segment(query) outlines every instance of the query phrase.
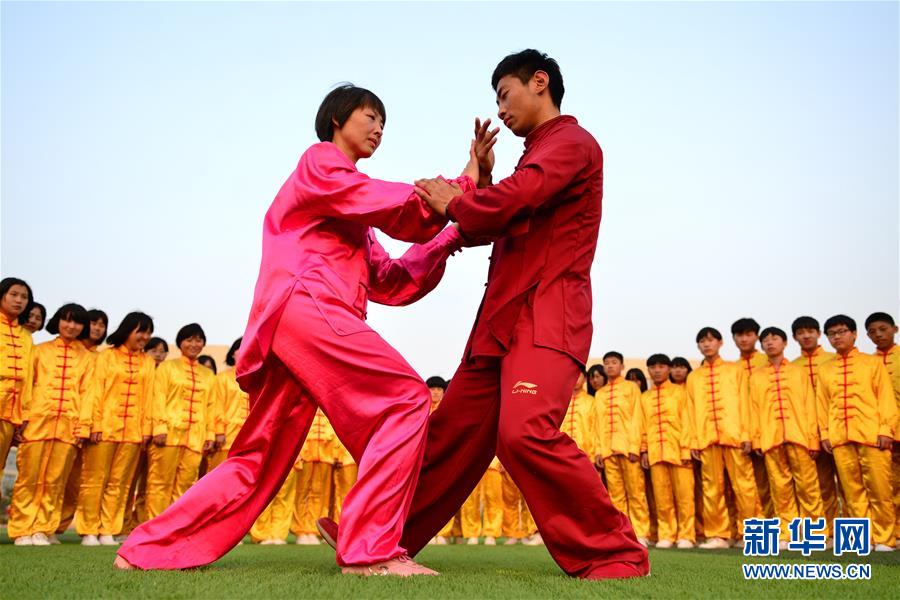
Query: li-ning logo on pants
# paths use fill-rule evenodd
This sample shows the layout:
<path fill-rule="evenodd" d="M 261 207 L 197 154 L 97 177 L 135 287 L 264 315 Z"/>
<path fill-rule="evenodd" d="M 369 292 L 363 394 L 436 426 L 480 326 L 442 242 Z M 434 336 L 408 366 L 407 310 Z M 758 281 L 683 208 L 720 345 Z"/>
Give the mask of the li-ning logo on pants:
<path fill-rule="evenodd" d="M 522 381 L 518 381 L 514 386 L 512 392 L 514 394 L 528 394 L 537 395 L 537 385 L 529 382 Z"/>

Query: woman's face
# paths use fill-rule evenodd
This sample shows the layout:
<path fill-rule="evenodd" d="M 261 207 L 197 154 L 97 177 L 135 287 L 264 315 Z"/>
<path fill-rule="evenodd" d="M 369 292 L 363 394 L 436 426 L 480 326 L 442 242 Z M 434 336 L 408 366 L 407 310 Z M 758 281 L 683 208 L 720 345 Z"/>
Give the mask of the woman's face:
<path fill-rule="evenodd" d="M 333 142 L 337 145 L 355 162 L 360 159 L 371 157 L 380 145 L 383 132 L 383 118 L 377 111 L 371 108 L 356 108 L 342 127 L 335 127 Z"/>
<path fill-rule="evenodd" d="M 70 343 L 78 338 L 81 334 L 84 328 L 84 325 L 74 320 L 66 319 L 59 319 L 59 335 L 65 342 Z"/>
<path fill-rule="evenodd" d="M 603 374 L 598 371 L 593 371 L 590 375 L 590 381 L 591 387 L 597 390 L 603 387 L 606 383 L 606 379 Z"/>
<path fill-rule="evenodd" d="M 28 292 L 27 287 L 17 284 L 11 286 L 5 295 L 0 300 L 0 310 L 11 319 L 17 318 L 23 312 L 29 301 Z"/>
<path fill-rule="evenodd" d="M 44 322 L 43 314 L 40 308 L 34 306 L 30 311 L 28 319 L 23 328 L 28 329 L 31 333 L 35 333 L 43 328 Z"/>
<path fill-rule="evenodd" d="M 179 347 L 183 356 L 191 361 L 196 360 L 201 353 L 205 345 L 205 340 L 201 337 L 197 335 L 184 339 L 181 343 Z"/>
<path fill-rule="evenodd" d="M 688 374 L 687 368 L 683 366 L 673 366 L 670 371 L 672 380 L 676 383 L 680 384 L 685 382 Z"/>
<path fill-rule="evenodd" d="M 107 326 L 101 318 L 90 322 L 90 341 L 95 345 L 99 343 L 101 339 L 105 338 Z"/>
<path fill-rule="evenodd" d="M 151 336 L 152 332 L 146 331 L 142 332 L 136 329 L 130 333 L 124 345 L 129 352 L 136 352 L 144 348 Z"/>
<path fill-rule="evenodd" d="M 157 366 L 161 363 L 165 361 L 168 353 L 165 348 L 162 344 L 158 344 L 153 348 L 145 352 L 152 358 L 153 358 Z"/>

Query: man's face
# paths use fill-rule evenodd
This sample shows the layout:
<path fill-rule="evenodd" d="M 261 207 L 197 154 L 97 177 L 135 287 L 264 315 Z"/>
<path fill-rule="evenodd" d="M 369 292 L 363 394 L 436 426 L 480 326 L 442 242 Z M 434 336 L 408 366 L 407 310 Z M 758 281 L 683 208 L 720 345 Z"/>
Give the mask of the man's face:
<path fill-rule="evenodd" d="M 718 355 L 719 352 L 723 343 L 721 339 L 720 341 L 710 334 L 707 334 L 705 337 L 701 338 L 697 345 L 700 352 L 706 358 L 713 358 Z"/>
<path fill-rule="evenodd" d="M 783 340 L 779 335 L 769 334 L 760 342 L 764 351 L 769 358 L 774 358 L 783 354 L 786 347 L 786 340 Z"/>
<path fill-rule="evenodd" d="M 441 401 L 444 395 L 444 389 L 440 387 L 431 387 L 430 390 L 432 401 L 432 403 L 437 403 Z"/>
<path fill-rule="evenodd" d="M 820 332 L 818 329 L 810 328 L 798 328 L 794 336 L 795 341 L 799 344 L 802 350 L 809 352 L 815 351 L 819 344 Z"/>
<path fill-rule="evenodd" d="M 744 331 L 746 332 L 737 333 L 732 336 L 736 345 L 741 352 L 748 354 L 755 350 L 759 335 L 752 331 Z"/>
<path fill-rule="evenodd" d="M 857 332 L 851 331 L 846 325 L 840 324 L 832 327 L 826 331 L 826 335 L 830 343 L 835 350 L 840 353 L 845 353 L 850 351 L 855 345 L 857 337 Z"/>
<path fill-rule="evenodd" d="M 603 363 L 607 376 L 611 379 L 618 377 L 621 375 L 623 368 L 623 362 L 615 357 L 604 358 Z"/>
<path fill-rule="evenodd" d="M 890 323 L 883 321 L 874 321 L 867 329 L 867 334 L 870 339 L 876 346 L 880 350 L 885 351 L 891 348 L 894 344 L 895 337 L 898 331 L 898 327 L 890 325 Z"/>
<path fill-rule="evenodd" d="M 539 96 L 535 88 L 535 81 L 534 76 L 528 83 L 524 83 L 515 75 L 506 75 L 499 80 L 496 90 L 496 99 L 498 107 L 498 116 L 504 123 L 516 136 L 525 137 L 537 126 L 537 121 L 542 107 Z"/>
<path fill-rule="evenodd" d="M 671 368 L 668 365 L 660 363 L 648 367 L 649 373 L 654 384 L 658 386 L 668 380 Z"/>

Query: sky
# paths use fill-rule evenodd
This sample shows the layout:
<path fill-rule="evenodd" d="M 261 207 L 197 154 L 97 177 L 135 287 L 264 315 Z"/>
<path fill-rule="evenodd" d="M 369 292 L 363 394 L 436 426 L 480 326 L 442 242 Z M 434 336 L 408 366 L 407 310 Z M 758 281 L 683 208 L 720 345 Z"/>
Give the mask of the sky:
<path fill-rule="evenodd" d="M 496 116 L 490 75 L 502 56 L 533 46 L 559 60 L 567 90 L 561 108 L 594 135 L 605 152 L 605 187 L 598 249 L 593 269 L 593 357 L 613 348 L 632 358 L 659 352 L 697 358 L 694 336 L 699 327 L 712 324 L 726 334 L 725 359 L 738 356 L 727 334 L 734 319 L 745 316 L 788 330 L 795 316 L 849 314 L 860 323 L 877 309 L 898 316 L 900 300 L 898 177 L 898 3 L 699 3 L 12 3 L 0 3 L 0 272 L 26 279 L 51 312 L 69 300 L 108 311 L 114 327 L 129 310 L 144 310 L 155 318 L 157 333 L 171 342 L 181 325 L 199 321 L 213 344 L 227 344 L 243 333 L 259 266 L 262 216 L 314 136 L 313 120 L 320 101 L 336 83 L 349 81 L 372 90 L 384 100 L 388 115 L 382 147 L 358 168 L 372 177 L 403 182 L 439 174 L 457 176 L 464 166 L 474 117 Z M 440 287 L 412 307 L 370 307 L 369 323 L 423 375 L 453 375 L 485 287 L 489 249 L 476 247 L 452 257 Z M 522 140 L 504 128 L 496 148 L 495 180 L 510 173 L 522 151 Z M 407 246 L 378 234 L 394 256 Z M 860 349 L 874 350 L 861 331 Z"/>

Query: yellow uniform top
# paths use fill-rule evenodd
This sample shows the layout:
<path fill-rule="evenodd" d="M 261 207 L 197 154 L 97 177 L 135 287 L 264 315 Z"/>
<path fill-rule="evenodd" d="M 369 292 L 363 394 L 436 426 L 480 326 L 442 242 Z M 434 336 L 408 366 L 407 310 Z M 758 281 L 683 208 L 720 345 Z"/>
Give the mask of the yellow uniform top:
<path fill-rule="evenodd" d="M 101 433 L 103 441 L 138 443 L 152 432 L 151 412 L 153 381 L 156 368 L 154 360 L 140 351 L 132 353 L 122 346 L 109 348 L 100 352 L 95 361 L 94 370 L 82 408 L 82 423 L 91 423 L 92 433 Z"/>
<path fill-rule="evenodd" d="M 300 458 L 303 462 L 326 462 L 330 463 L 334 461 L 333 450 L 333 439 L 336 437 L 334 431 L 323 412 L 317 408 L 316 412 L 306 439 L 301 449 Z"/>
<path fill-rule="evenodd" d="M 741 442 L 751 442 L 749 403 L 747 384 L 745 378 L 745 369 L 742 365 L 725 361 L 719 357 L 711 365 L 708 360 L 689 374 L 686 384 L 688 405 L 691 416 L 693 441 L 692 449 L 702 450 L 711 445 L 722 445 L 740 448 Z"/>
<path fill-rule="evenodd" d="M 820 366 L 817 395 L 819 427 L 821 439 L 829 441 L 833 447 L 851 443 L 857 443 L 875 446 L 879 435 L 893 437 L 897 414 L 897 405 L 886 368 L 879 357 L 863 354 L 854 347 L 846 356 L 838 355 Z"/>
<path fill-rule="evenodd" d="M 493 470 L 499 470 L 501 465 L 499 458 L 495 456 L 492 460 L 488 468 L 488 469 Z M 593 461 L 593 456 L 592 459 Z"/>
<path fill-rule="evenodd" d="M 225 435 L 225 442 L 221 449 L 230 449 L 237 435 L 247 418 L 249 411 L 249 395 L 240 388 L 236 380 L 236 371 L 232 368 L 217 374 L 214 390 L 214 406 L 216 407 L 215 422 L 216 435 Z"/>
<path fill-rule="evenodd" d="M 16 319 L 9 320 L 5 315 L 0 315 L 0 419 L 18 425 L 23 422 L 23 408 L 30 402 L 33 381 L 32 340 L 30 332 L 19 325 Z"/>
<path fill-rule="evenodd" d="M 764 452 L 787 442 L 800 445 L 810 450 L 819 450 L 818 428 L 816 418 L 815 396 L 805 368 L 784 360 L 777 371 L 770 362 L 765 368 L 757 369 L 750 378 L 749 388 L 753 426 L 753 447 Z"/>
<path fill-rule="evenodd" d="M 900 346 L 895 344 L 886 352 L 877 350 L 875 356 L 881 359 L 887 371 L 893 389 L 894 395 L 898 408 L 898 414 L 897 421 L 894 426 L 894 439 L 900 442 Z"/>
<path fill-rule="evenodd" d="M 740 356 L 736 362 L 741 365 L 744 370 L 745 376 L 745 380 L 749 380 L 749 377 L 758 369 L 767 366 L 769 362 L 767 355 L 764 353 L 754 349 L 752 353 L 748 357 Z"/>
<path fill-rule="evenodd" d="M 682 460 L 690 460 L 691 442 L 692 438 L 685 390 L 682 386 L 666 381 L 660 385 L 644 392 L 641 397 L 642 420 L 641 439 L 641 450 L 647 452 L 650 464 L 662 462 L 680 465 Z"/>
<path fill-rule="evenodd" d="M 152 415 L 153 435 L 167 434 L 166 446 L 182 446 L 196 452 L 201 452 L 206 441 L 214 439 L 216 427 L 214 401 L 215 376 L 212 371 L 197 362 L 183 356 L 163 362 L 156 370 L 153 389 L 153 411 Z"/>
<path fill-rule="evenodd" d="M 575 441 L 576 445 L 590 457 L 592 463 L 596 454 L 596 439 L 597 435 L 595 422 L 596 416 L 595 398 L 582 389 L 571 397 L 568 409 L 560 429 Z"/>
<path fill-rule="evenodd" d="M 604 459 L 616 454 L 640 454 L 640 398 L 641 394 L 640 389 L 636 383 L 626 380 L 620 376 L 610 380 L 595 394 L 597 441 L 596 452 Z"/>
<path fill-rule="evenodd" d="M 834 353 L 825 351 L 821 346 L 817 346 L 817 348 L 812 352 L 801 351 L 801 355 L 793 361 L 793 364 L 804 367 L 812 385 L 813 393 L 815 393 L 818 380 L 819 367 L 825 362 L 835 357 Z"/>
<path fill-rule="evenodd" d="M 80 422 L 83 400 L 93 372 L 93 360 L 86 349 L 77 341 L 67 344 L 60 336 L 51 341 L 37 345 L 33 350 L 34 375 L 31 401 L 24 419 L 28 424 L 23 434 L 26 441 L 57 440 L 71 444 L 77 444 L 80 437 L 89 437 L 91 421 Z"/>

